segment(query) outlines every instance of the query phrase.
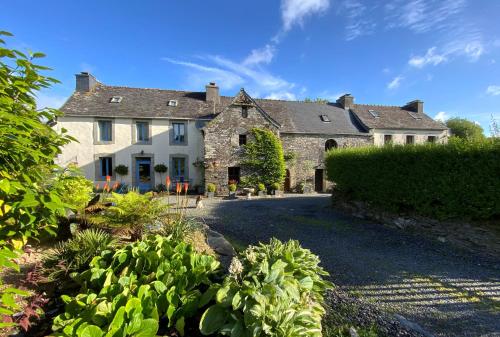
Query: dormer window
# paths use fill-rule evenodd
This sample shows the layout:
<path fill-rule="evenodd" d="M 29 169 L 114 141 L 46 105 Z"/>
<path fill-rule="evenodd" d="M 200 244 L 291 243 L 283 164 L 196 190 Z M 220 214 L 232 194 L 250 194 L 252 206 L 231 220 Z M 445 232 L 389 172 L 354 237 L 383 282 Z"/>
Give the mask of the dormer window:
<path fill-rule="evenodd" d="M 408 114 L 412 117 L 417 120 L 420 120 L 421 118 L 421 117 L 418 113 L 414 112 L 408 111 Z"/>
<path fill-rule="evenodd" d="M 379 118 L 380 116 L 379 117 L 379 112 L 374 110 L 368 110 L 369 113 L 375 118 Z"/>
<path fill-rule="evenodd" d="M 242 116 L 243 118 L 247 118 L 248 116 L 248 107 L 244 106 L 242 108 Z"/>
<path fill-rule="evenodd" d="M 176 100 L 169 100 L 168 102 L 168 106 L 176 107 L 178 105 L 178 101 Z"/>
<path fill-rule="evenodd" d="M 326 123 L 330 123 L 331 121 L 327 115 L 320 115 L 320 118 L 322 122 Z"/>
<path fill-rule="evenodd" d="M 110 99 L 110 103 L 120 103 L 122 101 L 122 97 L 120 96 L 114 96 Z"/>

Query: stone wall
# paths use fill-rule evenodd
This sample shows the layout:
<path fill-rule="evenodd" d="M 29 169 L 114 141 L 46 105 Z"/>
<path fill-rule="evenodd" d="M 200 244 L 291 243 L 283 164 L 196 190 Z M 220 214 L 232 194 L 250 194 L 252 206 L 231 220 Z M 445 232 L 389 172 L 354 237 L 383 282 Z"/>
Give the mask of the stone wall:
<path fill-rule="evenodd" d="M 228 167 L 241 167 L 241 159 L 242 149 L 239 143 L 239 136 L 243 134 L 247 134 L 247 141 L 250 141 L 249 131 L 255 127 L 269 129 L 277 133 L 277 127 L 264 115 L 254 107 L 249 106 L 245 118 L 242 113 L 242 106 L 231 105 L 210 122 L 206 126 L 204 130 L 205 174 L 205 183 L 213 183 L 217 185 L 217 193 L 227 193 L 228 175 Z M 246 175 L 242 167 L 241 176 Z"/>
<path fill-rule="evenodd" d="M 315 169 L 325 169 L 324 163 L 325 145 L 328 140 L 334 140 L 338 147 L 350 147 L 368 145 L 373 144 L 373 139 L 369 136 L 321 135 L 307 134 L 280 134 L 283 145 L 284 153 L 294 153 L 297 157 L 292 161 L 287 163 L 287 168 L 290 172 L 290 186 L 293 191 L 300 182 L 306 182 L 314 191 L 315 175 Z M 324 192 L 332 185 L 326 179 L 326 172 L 324 172 L 323 180 Z"/>

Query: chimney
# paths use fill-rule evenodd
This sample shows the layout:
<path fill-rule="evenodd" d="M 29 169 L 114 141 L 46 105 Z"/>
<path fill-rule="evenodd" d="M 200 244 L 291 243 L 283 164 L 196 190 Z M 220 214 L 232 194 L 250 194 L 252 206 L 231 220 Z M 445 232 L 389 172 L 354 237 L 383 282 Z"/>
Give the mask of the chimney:
<path fill-rule="evenodd" d="M 81 72 L 80 74 L 76 74 L 76 86 L 75 90 L 81 92 L 88 92 L 92 91 L 95 86 L 98 82 L 95 77 L 91 74 L 87 72 Z"/>
<path fill-rule="evenodd" d="M 220 103 L 219 87 L 217 86 L 215 82 L 211 82 L 207 85 L 206 86 L 206 101 L 208 102 L 212 102 L 218 104 Z"/>
<path fill-rule="evenodd" d="M 354 103 L 354 97 L 349 94 L 345 94 L 337 99 L 337 103 L 341 105 L 344 109 L 349 109 L 353 107 Z"/>
<path fill-rule="evenodd" d="M 403 108 L 409 110 L 413 112 L 419 113 L 423 113 L 423 106 L 424 102 L 420 100 L 415 100 L 406 104 Z"/>

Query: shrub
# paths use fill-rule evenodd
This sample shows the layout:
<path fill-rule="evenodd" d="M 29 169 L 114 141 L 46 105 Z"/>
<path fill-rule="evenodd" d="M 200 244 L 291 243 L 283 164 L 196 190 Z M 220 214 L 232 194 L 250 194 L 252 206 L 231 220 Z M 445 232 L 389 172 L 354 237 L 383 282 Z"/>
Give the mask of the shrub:
<path fill-rule="evenodd" d="M 211 300 L 218 287 L 211 283 L 218 273 L 219 263 L 214 257 L 195 253 L 190 245 L 157 235 L 116 250 L 106 250 L 91 261 L 90 268 L 74 277 L 82 286 L 81 293 L 74 297 L 66 296 L 61 297 L 66 304 L 64 313 L 56 317 L 53 322 L 53 330 L 62 336 L 131 336 L 152 337 L 157 335 L 170 335 L 166 328 L 175 329 L 183 336 L 186 328 L 197 325 L 190 322 Z"/>
<path fill-rule="evenodd" d="M 130 191 L 125 194 L 114 193 L 105 200 L 113 204 L 101 213 L 92 217 L 92 221 L 98 225 L 125 230 L 129 232 L 131 236 L 131 240 L 137 240 L 141 238 L 146 225 L 154 226 L 166 211 L 168 206 L 163 203 L 162 200 L 153 198 L 152 192 L 141 194 L 136 191 Z"/>
<path fill-rule="evenodd" d="M 87 179 L 74 167 L 69 167 L 56 176 L 52 188 L 58 192 L 62 202 L 66 203 L 71 209 L 81 212 L 87 206 L 93 195 L 93 183 Z"/>
<path fill-rule="evenodd" d="M 446 126 L 450 129 L 451 133 L 454 137 L 458 137 L 463 139 L 480 141 L 485 139 L 482 127 L 474 122 L 466 119 L 460 118 L 451 118 L 446 121 Z"/>
<path fill-rule="evenodd" d="M 61 153 L 61 147 L 75 139 L 66 135 L 64 129 L 59 133 L 46 122 L 55 120 L 62 114 L 54 109 L 46 107 L 37 107 L 36 98 L 40 91 L 59 81 L 45 75 L 48 68 L 36 63 L 45 54 L 37 52 L 25 54 L 17 50 L 6 48 L 4 38 L 13 34 L 1 31 L 0 36 L 0 210 L 1 225 L 0 234 L 0 274 L 4 275 L 5 269 L 11 268 L 19 272 L 19 266 L 15 260 L 19 251 L 29 238 L 37 238 L 43 230 L 53 235 L 57 224 L 58 216 L 65 215 L 66 208 L 58 193 L 47 184 L 43 172 L 50 172 L 57 168 L 55 161 L 56 156 Z M 19 310 L 15 302 L 15 294 L 27 294 L 11 287 L 4 287 L 0 278 L 0 318 L 2 328 L 13 325 L 10 315 Z"/>
<path fill-rule="evenodd" d="M 121 175 L 119 176 L 124 176 L 128 174 L 128 167 L 126 165 L 120 164 L 121 165 L 117 165 L 114 170 L 116 174 Z"/>
<path fill-rule="evenodd" d="M 53 250 L 44 255 L 42 265 L 42 272 L 52 281 L 65 281 L 71 272 L 80 272 L 88 268 L 89 263 L 93 257 L 99 254 L 115 243 L 111 235 L 99 229 L 88 229 L 77 233 L 74 237 L 66 241 L 58 243 Z"/>
<path fill-rule="evenodd" d="M 208 192 L 213 193 L 216 191 L 216 185 L 212 183 L 208 183 L 206 187 Z"/>
<path fill-rule="evenodd" d="M 163 181 L 163 174 L 167 172 L 168 171 L 168 167 L 166 165 L 162 164 L 158 164 L 154 166 L 155 173 L 156 172 L 160 174 L 160 180 Z"/>
<path fill-rule="evenodd" d="M 329 180 L 334 181 L 337 185 L 336 189 L 353 199 L 368 201 L 374 205 L 396 212 L 407 211 L 438 218 L 453 218 L 458 217 L 484 219 L 500 215 L 500 180 L 497 175 L 500 170 L 500 141 L 496 140 L 473 142 L 453 138 L 448 144 L 426 144 L 411 146 L 393 146 L 338 149 L 327 154 L 326 163 Z"/>
<path fill-rule="evenodd" d="M 235 192 L 237 189 L 237 184 L 233 183 L 232 183 L 228 185 L 229 191 L 231 192 Z"/>
<path fill-rule="evenodd" d="M 257 186 L 257 191 L 261 192 L 266 190 L 266 186 L 262 183 L 258 183 Z"/>
<path fill-rule="evenodd" d="M 251 130 L 253 140 L 244 145 L 244 153 L 243 164 L 249 173 L 246 177 L 253 186 L 259 182 L 263 182 L 266 186 L 271 186 L 274 182 L 283 183 L 286 171 L 285 162 L 281 141 L 271 130 L 255 128 Z"/>
<path fill-rule="evenodd" d="M 217 333 L 224 335 L 237 336 L 321 336 L 321 318 L 325 312 L 322 306 L 323 300 L 323 293 L 332 285 L 321 277 L 328 275 L 319 265 L 319 258 L 306 249 L 301 248 L 297 241 L 290 241 L 285 244 L 273 238 L 268 245 L 251 246 L 233 260 L 229 269 L 230 273 L 224 280 L 222 287 L 218 290 L 215 297 L 216 303 L 208 308 L 203 315 L 200 324 L 200 330 L 205 335 Z"/>
<path fill-rule="evenodd" d="M 280 190 L 281 190 L 282 185 L 279 183 L 274 183 L 272 186 L 273 190 L 277 191 Z"/>

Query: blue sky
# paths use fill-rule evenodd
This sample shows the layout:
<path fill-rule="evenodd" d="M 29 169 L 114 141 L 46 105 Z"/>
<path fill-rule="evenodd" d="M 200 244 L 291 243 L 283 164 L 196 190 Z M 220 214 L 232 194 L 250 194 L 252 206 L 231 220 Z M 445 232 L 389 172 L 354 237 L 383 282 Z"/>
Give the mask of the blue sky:
<path fill-rule="evenodd" d="M 141 87 L 195 90 L 202 91 L 208 81 L 217 81 L 224 95 L 233 95 L 242 87 L 256 97 L 299 99 L 321 97 L 335 100 L 341 93 L 352 93 L 357 103 L 400 105 L 417 98 L 425 101 L 425 111 L 433 117 L 464 117 L 480 123 L 488 134 L 491 117 L 500 118 L 500 0 L 308 0 L 200 1 L 194 0 L 172 1 L 10 1 L 0 0 L 5 3 L 0 12 L 0 30 L 8 30 L 16 36 L 9 40 L 9 46 L 43 52 L 49 56 L 43 62 L 55 69 L 51 74 L 63 82 L 39 96 L 40 105 L 59 106 L 74 90 L 74 74 L 81 71 L 89 71 L 105 84 Z"/>

